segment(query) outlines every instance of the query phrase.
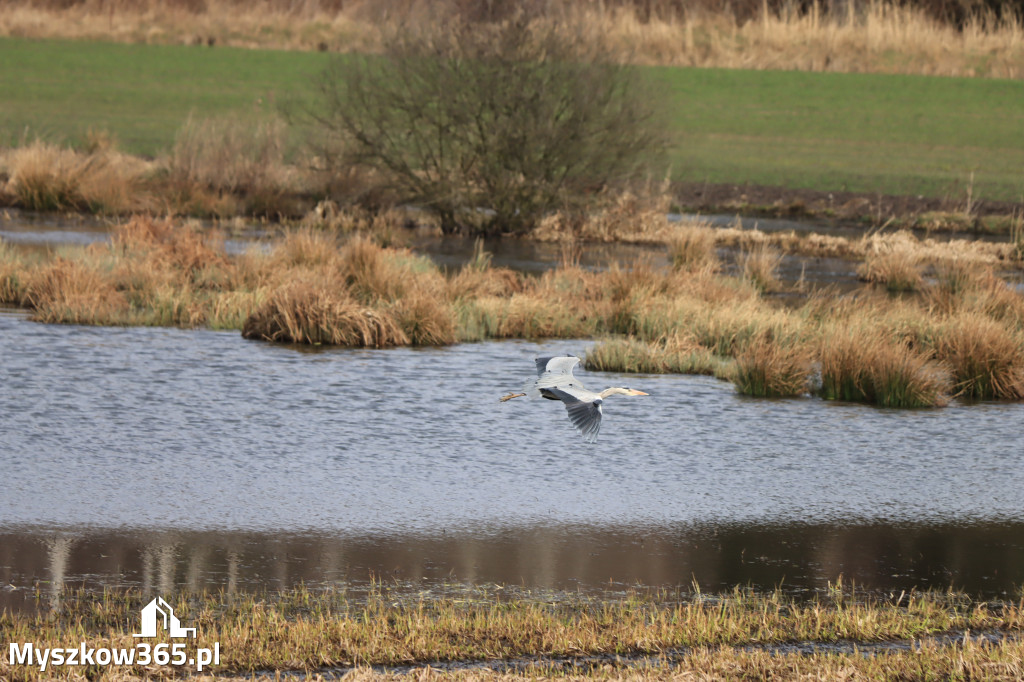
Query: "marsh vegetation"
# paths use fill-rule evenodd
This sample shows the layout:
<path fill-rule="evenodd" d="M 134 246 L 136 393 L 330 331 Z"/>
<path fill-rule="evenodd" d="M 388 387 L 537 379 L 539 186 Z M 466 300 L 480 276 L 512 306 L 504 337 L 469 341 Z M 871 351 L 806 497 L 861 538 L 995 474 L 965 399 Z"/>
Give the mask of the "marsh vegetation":
<path fill-rule="evenodd" d="M 598 271 L 583 269 L 569 257 L 559 266 L 535 277 L 492 265 L 482 249 L 468 266 L 448 272 L 408 249 L 382 246 L 365 232 L 339 233 L 308 228 L 289 231 L 274 243 L 229 257 L 219 237 L 176 222 L 137 218 L 117 228 L 110 243 L 62 249 L 52 256 L 31 254 L 0 244 L 0 301 L 28 307 L 37 321 L 79 324 L 205 326 L 217 329 L 240 329 L 245 337 L 282 342 L 380 348 L 407 345 L 437 345 L 505 338 L 601 338 L 586 360 L 588 368 L 618 371 L 707 373 L 733 381 L 741 392 L 759 396 L 818 394 L 825 398 L 899 407 L 941 406 L 953 398 L 1018 400 L 1024 398 L 1024 297 L 996 271 L 1013 260 L 1012 243 L 922 241 L 902 232 L 853 240 L 711 229 L 701 224 L 648 225 L 646 236 L 669 239 L 672 265 L 662 269 L 642 261 Z M 795 306 L 771 294 L 779 285 L 773 274 L 780 249 L 868 254 L 899 252 L 913 255 L 907 268 L 919 278 L 914 292 L 894 294 L 890 284 L 870 285 L 846 296 L 820 289 Z M 734 276 L 723 272 L 713 247 L 731 239 L 751 245 Z M 888 282 L 892 275 L 874 274 L 872 280 Z"/>
<path fill-rule="evenodd" d="M 383 666 L 400 667 L 457 662 L 502 661 L 530 658 L 543 674 L 546 660 L 570 659 L 606 656 L 592 662 L 598 674 L 615 676 L 629 671 L 630 657 L 652 656 L 646 674 L 656 678 L 712 664 L 712 669 L 797 671 L 843 668 L 888 674 L 985 670 L 991 679 L 1009 679 L 1022 669 L 1022 644 L 1014 635 L 1023 626 L 1021 604 L 976 602 L 958 593 L 906 593 L 872 597 L 851 591 L 839 582 L 823 595 L 802 602 L 777 593 L 755 593 L 738 589 L 725 594 L 642 591 L 602 598 L 568 594 L 541 595 L 502 586 L 466 588 L 463 594 L 450 597 L 411 598 L 394 595 L 382 585 L 365 598 L 351 599 L 339 591 L 312 592 L 305 589 L 228 599 L 216 594 L 182 595 L 171 601 L 176 614 L 197 627 L 200 634 L 187 647 L 219 645 L 223 656 L 215 674 Z M 12 642 L 33 642 L 38 647 L 77 647 L 81 642 L 112 647 L 134 647 L 133 628 L 144 599 L 137 593 L 105 593 L 100 596 L 67 590 L 52 613 L 0 615 L 0 623 Z M 853 652 L 828 654 L 772 653 L 771 644 L 871 643 L 892 640 L 916 640 L 943 633 L 959 633 L 952 642 L 871 656 Z M 124 679 L 145 674 L 143 668 L 91 666 L 80 672 L 94 679 Z M 4 656 L 0 668 L 6 679 L 21 681 L 46 678 L 29 666 L 12 666 Z M 967 641 L 962 632 L 991 632 L 995 637 L 984 644 Z M 71 669 L 54 669 L 51 674 L 67 674 Z"/>
<path fill-rule="evenodd" d="M 600 36 L 614 54 L 639 64 L 761 69 L 899 73 L 1006 78 L 1021 78 L 1022 23 L 1018 8 L 1013 3 L 989 0 L 916 0 L 912 2 L 786 2 L 782 0 L 742 0 L 725 4 L 716 1 L 630 0 L 602 3 L 568 1 L 543 3 L 421 2 L 402 0 L 306 3 L 300 6 L 286 0 L 269 0 L 240 13 L 237 0 L 154 2 L 147 0 L 131 0 L 113 5 L 102 2 L 55 2 L 48 0 L 14 0 L 0 9 L 0 35 L 113 40 L 128 42 L 373 53 L 381 49 L 382 38 L 395 24 L 432 22 L 446 16 L 482 23 L 500 21 L 521 8 L 570 35 Z"/>

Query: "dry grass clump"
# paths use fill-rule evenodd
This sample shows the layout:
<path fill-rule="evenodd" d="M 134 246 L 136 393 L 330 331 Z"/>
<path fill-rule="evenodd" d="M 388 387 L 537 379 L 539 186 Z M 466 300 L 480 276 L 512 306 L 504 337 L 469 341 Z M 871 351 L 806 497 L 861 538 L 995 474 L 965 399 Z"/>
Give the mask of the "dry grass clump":
<path fill-rule="evenodd" d="M 857 273 L 860 279 L 867 282 L 882 284 L 891 292 L 915 291 L 921 287 L 923 280 L 917 261 L 913 254 L 898 250 L 889 250 L 885 251 L 876 251 L 869 254 L 862 265 L 857 268 Z"/>
<path fill-rule="evenodd" d="M 307 283 L 298 283 L 271 294 L 244 323 L 241 334 L 246 338 L 308 344 L 331 344 L 347 346 L 380 348 L 408 344 L 409 340 L 397 322 L 386 312 L 361 305 L 342 292 L 334 293 Z"/>
<path fill-rule="evenodd" d="M 448 278 L 448 286 L 449 294 L 453 299 L 466 298 L 497 297 L 507 296 L 524 291 L 527 285 L 526 279 L 521 273 L 505 268 L 494 268 L 489 266 L 485 269 L 463 268 Z"/>
<path fill-rule="evenodd" d="M 82 263 L 62 258 L 58 258 L 31 275 L 23 295 L 23 303 L 33 309 L 33 318 L 41 322 L 101 325 L 124 324 L 129 307 L 128 301 L 123 292 L 117 290 L 111 281 L 95 270 Z"/>
<path fill-rule="evenodd" d="M 618 338 L 602 341 L 587 351 L 584 363 L 585 369 L 597 371 L 649 373 L 716 374 L 723 361 L 693 339 L 682 334 L 676 334 L 652 342 L 642 341 L 634 337 Z"/>
<path fill-rule="evenodd" d="M 747 251 L 742 251 L 738 257 L 738 264 L 743 277 L 761 292 L 768 292 L 776 290 L 780 284 L 776 273 L 782 261 L 782 254 L 764 242 Z"/>
<path fill-rule="evenodd" d="M 397 302 L 392 310 L 398 324 L 405 334 L 410 344 L 430 346 L 447 345 L 454 343 L 457 338 L 457 321 L 454 309 L 444 297 L 438 293 L 418 288 Z"/>
<path fill-rule="evenodd" d="M 719 263 L 717 254 L 715 230 L 709 226 L 698 223 L 689 222 L 681 225 L 672 233 L 667 242 L 668 256 L 673 268 L 685 270 L 694 270 L 706 268 L 715 269 Z"/>
<path fill-rule="evenodd" d="M 917 350 L 900 339 L 895 339 L 886 330 L 866 325 L 840 325 L 824 334 L 820 342 L 821 385 L 820 394 L 825 399 L 868 403 L 886 407 L 933 407 L 947 405 L 952 386 L 947 371 L 932 359 L 928 353 Z"/>
<path fill-rule="evenodd" d="M 810 391 L 809 382 L 813 364 L 812 349 L 798 339 L 777 339 L 770 334 L 763 334 L 752 341 L 736 355 L 735 361 L 724 375 L 736 385 L 738 393 L 756 397 L 786 397 L 802 395 Z"/>
<path fill-rule="evenodd" d="M 297 172 L 285 164 L 286 140 L 286 124 L 278 118 L 247 121 L 240 121 L 234 118 L 196 120 L 190 116 L 178 133 L 173 148 L 164 162 L 165 175 L 176 209 L 192 215 L 235 215 L 241 213 L 274 217 L 294 214 L 296 210 L 292 198 L 300 184 Z"/>
<path fill-rule="evenodd" d="M 547 242 L 580 242 L 665 243 L 677 230 L 676 225 L 669 220 L 668 215 L 671 199 L 666 182 L 656 186 L 650 185 L 636 189 L 606 190 L 593 197 L 590 205 L 600 208 L 582 213 L 578 211 L 555 211 L 543 217 L 529 233 L 531 239 Z"/>
<path fill-rule="evenodd" d="M 977 312 L 970 312 L 952 317 L 937 334 L 934 342 L 936 356 L 951 368 L 956 394 L 969 399 L 996 399 L 1019 400 L 1024 399 L 1024 337 L 1020 332 L 1014 333 L 1003 324 Z"/>
<path fill-rule="evenodd" d="M 119 214 L 148 209 L 147 197 L 140 190 L 145 177 L 151 170 L 152 164 L 137 158 L 117 152 L 111 145 L 101 145 L 91 151 L 81 152 L 37 139 L 28 145 L 13 149 L 0 156 L 0 174 L 9 176 L 4 192 L 13 197 L 15 205 L 30 210 L 46 211 L 77 210 L 106 214 Z"/>
<path fill-rule="evenodd" d="M 947 315 L 962 311 L 976 311 L 1001 322 L 1018 331 L 1024 330 L 1024 294 L 1014 288 L 987 268 L 980 269 L 972 268 L 965 272 L 959 268 L 955 274 L 939 273 L 937 284 L 923 291 L 928 309 Z"/>

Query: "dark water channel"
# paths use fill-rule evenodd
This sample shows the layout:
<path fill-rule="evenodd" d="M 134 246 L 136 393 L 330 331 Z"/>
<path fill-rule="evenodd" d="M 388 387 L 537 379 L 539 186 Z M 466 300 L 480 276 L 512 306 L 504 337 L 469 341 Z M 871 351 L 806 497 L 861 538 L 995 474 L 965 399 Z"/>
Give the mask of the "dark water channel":
<path fill-rule="evenodd" d="M 586 352 L 588 341 L 482 343 L 439 349 L 300 349 L 243 340 L 234 332 L 41 325 L 9 310 L 0 314 L 0 607 L 26 608 L 45 601 L 62 585 L 133 587 L 162 594 L 181 587 L 238 590 L 274 589 L 299 584 L 364 589 L 372 576 L 414 591 L 451 583 L 506 583 L 551 590 L 623 590 L 634 584 L 719 590 L 742 584 L 802 593 L 821 589 L 838 577 L 878 591 L 951 586 L 993 598 L 1014 597 L 1024 582 L 1024 404 L 955 405 L 941 410 L 898 411 L 804 399 L 755 401 L 736 395 L 731 385 L 708 377 L 582 374 L 591 388 L 625 384 L 649 392 L 649 398 L 610 398 L 599 442 L 588 446 L 573 432 L 560 405 L 546 401 L 498 403 L 498 396 L 523 384 L 538 353 Z"/>

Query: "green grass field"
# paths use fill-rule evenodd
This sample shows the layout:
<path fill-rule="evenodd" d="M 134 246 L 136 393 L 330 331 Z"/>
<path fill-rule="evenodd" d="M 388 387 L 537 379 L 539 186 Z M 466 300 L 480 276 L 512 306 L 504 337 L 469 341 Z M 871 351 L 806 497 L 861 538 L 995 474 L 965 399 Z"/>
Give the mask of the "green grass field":
<path fill-rule="evenodd" d="M 1024 82 L 911 76 L 673 68 L 646 69 L 671 102 L 671 121 L 679 136 L 672 158 L 673 179 L 717 183 L 750 183 L 819 189 L 963 198 L 973 173 L 973 198 L 1024 202 Z M 328 62 L 327 54 L 186 46 L 156 46 L 12 39 L 0 39 L 0 144 L 17 145 L 27 136 L 80 144 L 88 130 L 111 132 L 125 151 L 151 156 L 169 148 L 176 132 L 190 113 L 202 117 L 268 110 L 303 93 L 312 77 Z"/>

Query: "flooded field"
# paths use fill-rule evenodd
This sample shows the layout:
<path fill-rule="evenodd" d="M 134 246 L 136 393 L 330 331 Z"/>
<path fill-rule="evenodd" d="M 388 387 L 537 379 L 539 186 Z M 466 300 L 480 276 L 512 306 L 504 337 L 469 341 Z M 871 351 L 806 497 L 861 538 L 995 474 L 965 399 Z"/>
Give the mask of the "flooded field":
<path fill-rule="evenodd" d="M 800 592 L 822 588 L 837 577 L 879 590 L 953 586 L 991 597 L 1014 594 L 1024 583 L 1024 471 L 1020 464 L 1024 405 L 991 403 L 932 410 L 886 410 L 811 399 L 757 400 L 738 397 L 731 385 L 705 376 L 582 374 L 589 388 L 626 384 L 652 394 L 646 398 L 608 400 L 600 441 L 589 446 L 574 433 L 561 406 L 547 401 L 498 403 L 499 396 L 522 385 L 539 353 L 585 353 L 590 341 L 481 343 L 437 349 L 356 350 L 295 348 L 242 340 L 236 332 L 41 325 L 9 310 L 0 314 L 0 416 L 0 606 L 29 607 L 61 585 L 98 587 L 273 589 L 298 583 L 362 589 L 373 576 L 418 590 L 451 582 L 505 582 L 546 589 L 623 589 L 635 584 L 726 589 L 737 583 Z"/>

